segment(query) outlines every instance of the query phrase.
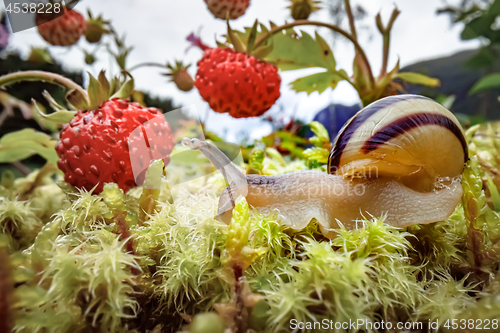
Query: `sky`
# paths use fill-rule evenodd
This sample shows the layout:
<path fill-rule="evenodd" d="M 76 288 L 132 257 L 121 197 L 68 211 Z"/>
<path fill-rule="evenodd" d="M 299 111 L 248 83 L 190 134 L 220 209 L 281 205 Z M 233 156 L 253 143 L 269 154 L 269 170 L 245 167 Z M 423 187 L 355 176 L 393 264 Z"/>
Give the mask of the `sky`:
<path fill-rule="evenodd" d="M 215 38 L 224 34 L 226 30 L 225 21 L 214 19 L 203 0 L 83 0 L 74 8 L 84 13 L 89 7 L 94 15 L 99 13 L 112 20 L 113 25 L 119 33 L 126 33 L 128 44 L 135 46 L 129 58 L 130 65 L 146 62 L 157 62 L 162 63 L 179 59 L 193 64 L 189 71 L 194 78 L 196 71 L 196 63 L 202 56 L 202 51 L 194 48 L 185 53 L 189 45 L 185 37 L 201 28 L 201 37 L 206 44 L 215 46 Z M 479 45 L 477 41 L 464 42 L 459 39 L 461 26 L 452 26 L 448 16 L 436 14 L 437 9 L 444 4 L 438 0 L 353 0 L 353 4 L 361 4 L 368 12 L 368 16 L 361 24 L 370 28 L 359 31 L 359 42 L 364 47 L 375 73 L 380 70 L 382 59 L 382 40 L 375 27 L 374 16 L 380 12 L 384 22 L 388 20 L 394 7 L 398 7 L 401 13 L 395 23 L 392 36 L 389 68 L 393 67 L 399 58 L 402 67 L 420 61 L 449 55 L 465 49 L 475 48 Z M 189 93 L 181 92 L 154 68 L 143 68 L 133 72 L 137 88 L 158 96 L 172 98 L 177 105 L 195 106 L 202 119 L 207 119 L 207 128 L 225 136 L 228 141 L 236 142 L 248 136 L 255 138 L 268 134 L 272 127 L 258 118 L 244 119 L 233 119 L 226 114 L 218 114 L 210 110 L 195 88 Z M 294 116 L 306 122 L 311 121 L 317 112 L 332 103 L 351 105 L 358 103 L 357 93 L 347 82 L 341 82 L 334 91 L 330 89 L 321 94 L 294 93 L 289 87 L 289 83 L 299 77 L 316 72 L 315 68 L 281 73 L 282 78 L 281 97 L 267 115 L 286 120 Z M 251 4 L 245 15 L 231 23 L 234 30 L 253 25 L 255 18 L 264 23 L 271 20 L 278 24 L 291 20 L 287 0 L 251 0 Z M 55 58 L 62 61 L 67 69 L 79 70 L 83 68 L 95 75 L 102 69 L 112 72 L 117 70 L 105 55 L 93 66 L 85 66 L 82 53 L 77 47 L 70 51 L 63 48 L 54 47 L 50 49 Z M 311 33 L 317 31 L 332 44 L 338 68 L 344 68 L 350 75 L 354 51 L 352 45 L 339 37 L 333 42 L 330 32 L 322 28 L 307 27 L 301 29 Z M 47 46 L 34 28 L 16 34 L 12 37 L 10 48 L 15 48 L 26 54 L 31 46 Z M 327 22 L 331 20 L 326 9 L 313 14 L 310 19 Z M 91 46 L 82 39 L 78 46 L 90 50 Z"/>

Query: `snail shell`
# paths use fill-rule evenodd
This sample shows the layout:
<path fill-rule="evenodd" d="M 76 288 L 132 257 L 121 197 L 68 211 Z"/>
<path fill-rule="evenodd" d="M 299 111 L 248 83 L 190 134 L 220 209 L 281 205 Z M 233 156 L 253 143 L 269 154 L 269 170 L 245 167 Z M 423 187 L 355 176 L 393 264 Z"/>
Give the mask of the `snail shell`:
<path fill-rule="evenodd" d="M 244 195 L 250 205 L 264 213 L 275 211 L 279 213 L 282 223 L 296 229 L 303 229 L 313 218 L 317 220 L 324 235 L 328 237 L 334 237 L 334 230 L 341 223 L 348 228 L 355 228 L 358 220 L 372 216 L 378 217 L 385 216 L 385 222 L 398 227 L 436 222 L 445 219 L 451 215 L 462 197 L 461 175 L 469 154 L 461 125 L 452 113 L 431 99 L 414 95 L 389 96 L 371 104 L 356 114 L 340 132 L 331 151 L 328 167 L 329 173 L 310 171 L 297 172 L 276 176 L 244 175 L 232 164 L 224 164 L 224 172 L 231 175 L 230 186 L 222 193 L 219 203 L 219 218 L 229 224 L 235 199 L 240 195 Z M 194 148 L 200 148 L 197 139 L 184 143 Z M 214 159 L 214 148 L 211 155 L 206 158 Z M 242 184 L 248 185 L 243 189 Z"/>
<path fill-rule="evenodd" d="M 388 97 L 373 103 L 356 114 L 339 133 L 330 154 L 328 167 L 329 173 L 351 178 L 393 177 L 398 178 L 409 187 L 421 190 L 431 190 L 437 178 L 453 178 L 461 174 L 468 157 L 468 149 L 461 125 L 453 114 L 437 102 L 422 96 L 412 95 L 401 95 Z"/>

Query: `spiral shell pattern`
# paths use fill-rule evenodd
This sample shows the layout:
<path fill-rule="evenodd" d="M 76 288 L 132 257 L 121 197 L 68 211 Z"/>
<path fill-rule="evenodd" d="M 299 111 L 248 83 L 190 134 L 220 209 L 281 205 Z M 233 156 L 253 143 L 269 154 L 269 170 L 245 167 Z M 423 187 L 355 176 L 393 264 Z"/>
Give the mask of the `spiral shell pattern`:
<path fill-rule="evenodd" d="M 456 177 L 462 173 L 464 165 L 468 158 L 468 147 L 460 124 L 454 115 L 438 103 L 425 97 L 413 95 L 400 95 L 387 97 L 374 103 L 357 113 L 342 129 L 337 138 L 330 154 L 328 170 L 330 174 L 342 175 L 347 178 L 372 178 L 384 176 L 411 178 L 413 182 L 422 184 L 427 180 L 427 184 L 433 183 L 436 177 Z"/>

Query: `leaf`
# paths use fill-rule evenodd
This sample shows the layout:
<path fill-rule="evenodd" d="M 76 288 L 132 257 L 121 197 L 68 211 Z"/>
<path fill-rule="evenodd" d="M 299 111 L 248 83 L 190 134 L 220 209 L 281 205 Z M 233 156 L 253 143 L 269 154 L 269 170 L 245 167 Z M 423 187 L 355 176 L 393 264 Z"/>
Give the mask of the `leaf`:
<path fill-rule="evenodd" d="M 31 105 L 33 112 L 33 118 L 39 125 L 44 131 L 48 131 L 52 133 L 58 132 L 59 130 L 58 125 L 45 119 L 42 115 L 43 113 L 45 116 L 45 107 L 34 100 L 32 100 L 32 104 Z"/>
<path fill-rule="evenodd" d="M 315 74 L 298 79 L 291 83 L 291 88 L 298 92 L 306 92 L 309 94 L 316 91 L 320 93 L 324 92 L 328 88 L 334 89 L 339 81 L 345 80 L 341 75 L 347 75 L 342 69 L 339 73 L 334 73 L 329 71 Z"/>
<path fill-rule="evenodd" d="M 276 64 L 282 71 L 316 67 L 325 68 L 335 72 L 336 62 L 331 49 L 321 36 L 316 33 L 316 40 L 305 32 L 301 31 L 301 36 L 298 36 L 292 28 L 282 33 L 276 34 L 270 38 L 274 46 L 273 51 L 263 60 Z"/>
<path fill-rule="evenodd" d="M 90 109 L 94 109 L 100 106 L 105 100 L 104 93 L 98 80 L 89 73 L 89 83 L 88 90 Z"/>
<path fill-rule="evenodd" d="M 400 61 L 399 58 L 394 68 L 389 72 L 382 78 L 381 82 L 379 82 L 379 87 L 384 88 L 394 80 L 398 75 L 400 68 Z"/>
<path fill-rule="evenodd" d="M 271 147 L 267 147 L 265 151 L 265 153 L 275 160 L 280 164 L 278 165 L 285 166 L 286 164 L 286 162 L 280 153 L 275 149 Z"/>
<path fill-rule="evenodd" d="M 250 266 L 255 259 L 266 252 L 266 248 L 253 248 L 249 242 L 249 237 L 251 229 L 250 209 L 245 198 L 240 195 L 236 200 L 231 221 L 228 232 L 229 237 L 227 237 L 225 247 L 221 255 L 221 261 L 223 265 L 226 265 L 232 268 L 237 267 L 244 270 Z"/>
<path fill-rule="evenodd" d="M 229 20 L 227 20 L 228 39 L 231 43 L 236 51 L 239 52 L 246 52 L 246 46 L 244 41 L 240 36 L 240 35 L 232 30 L 229 23 Z"/>
<path fill-rule="evenodd" d="M 51 139 L 49 135 L 40 132 L 36 132 L 32 129 L 25 129 L 20 131 L 15 132 L 4 135 L 0 140 L 0 163 L 9 163 L 25 159 L 33 155 L 38 154 L 54 164 L 57 164 L 58 156 L 55 150 L 56 141 Z"/>
<path fill-rule="evenodd" d="M 310 140 L 310 142 L 314 144 L 318 147 L 323 147 L 325 144 L 330 142 L 330 140 L 328 132 L 324 126 L 320 123 L 316 121 L 314 121 L 309 124 L 309 126 L 315 135 Z"/>
<path fill-rule="evenodd" d="M 262 33 L 266 33 L 270 30 L 263 24 L 259 24 L 260 29 Z"/>
<path fill-rule="evenodd" d="M 274 64 L 282 70 L 290 70 L 319 67 L 335 71 L 336 62 L 331 49 L 323 38 L 319 34 L 315 33 L 315 38 L 311 37 L 308 33 L 301 31 L 299 35 L 295 30 L 290 28 L 280 33 L 276 33 L 263 44 L 259 45 L 251 54 L 261 59 Z M 244 31 L 239 31 L 233 30 L 233 33 L 237 35 L 242 42 L 246 44 L 253 44 L 253 33 L 255 33 L 256 25 L 251 28 L 247 27 Z M 265 26 L 259 23 L 260 31 L 257 32 L 255 37 L 258 38 L 270 30 Z M 270 21 L 270 28 L 275 28 L 277 25 Z M 230 43 L 229 37 L 226 37 Z"/>
<path fill-rule="evenodd" d="M 469 92 L 469 95 L 472 95 L 483 90 L 489 89 L 496 88 L 500 87 L 500 73 L 494 73 L 485 76 L 475 83 Z"/>
<path fill-rule="evenodd" d="M 55 100 L 50 94 L 48 91 L 44 90 L 42 94 L 49 104 L 54 110 L 66 110 L 66 108 L 65 108 L 55 101 Z"/>
<path fill-rule="evenodd" d="M 79 90 L 75 89 L 73 89 L 66 95 L 66 99 L 72 107 L 76 109 L 77 110 L 87 110 L 89 109 L 89 105 L 88 101 L 87 96 L 83 95 Z"/>
<path fill-rule="evenodd" d="M 251 53 L 253 51 L 254 45 L 258 32 L 257 27 L 258 29 L 258 20 L 256 20 L 250 32 L 247 45 L 247 53 Z"/>
<path fill-rule="evenodd" d="M 496 17 L 496 16 L 500 15 L 500 0 L 495 0 L 490 6 L 488 10 L 488 15 Z"/>
<path fill-rule="evenodd" d="M 497 187 L 492 178 L 489 174 L 485 172 L 484 175 L 487 181 L 489 192 L 490 190 L 490 196 L 494 206 L 495 210 L 495 211 L 500 212 L 500 195 Z"/>
<path fill-rule="evenodd" d="M 121 88 L 110 98 L 118 98 L 122 99 L 127 98 L 131 95 L 134 90 L 134 81 L 135 80 L 131 79 L 121 86 Z"/>
<path fill-rule="evenodd" d="M 159 159 L 152 162 L 149 166 L 146 172 L 143 187 L 149 189 L 163 189 L 166 185 L 164 181 L 162 181 L 162 177 L 164 169 L 164 164 L 163 160 Z"/>
<path fill-rule="evenodd" d="M 310 161 L 318 161 L 316 162 L 321 163 L 325 164 L 328 163 L 329 155 L 330 154 L 329 150 L 323 148 L 317 147 L 313 147 L 304 151 L 303 154 L 306 159 Z"/>
<path fill-rule="evenodd" d="M 431 78 L 425 75 L 417 73 L 405 72 L 403 73 L 398 73 L 396 77 L 413 84 L 418 84 L 427 86 L 432 87 L 438 87 L 440 84 L 440 80 L 435 78 Z"/>
<path fill-rule="evenodd" d="M 252 55 L 257 58 L 260 59 L 265 59 L 273 50 L 274 46 L 271 42 L 270 44 L 264 45 L 259 46 L 257 49 L 253 50 Z"/>
<path fill-rule="evenodd" d="M 451 109 L 452 106 L 456 99 L 456 96 L 454 95 L 448 95 L 450 96 L 442 95 L 443 94 L 436 96 L 435 100 L 442 105 L 447 109 Z"/>
<path fill-rule="evenodd" d="M 39 116 L 46 120 L 56 124 L 62 124 L 69 123 L 73 118 L 76 115 L 77 111 L 73 111 L 63 110 L 57 111 L 48 115 L 41 110 L 35 100 L 33 99 L 32 101 L 36 111 Z"/>
<path fill-rule="evenodd" d="M 475 3 L 470 9 L 463 12 L 458 11 L 457 13 L 460 14 L 452 21 L 455 23 L 465 21 L 473 15 L 475 16 L 476 15 L 481 13 L 482 12 L 481 8 L 477 5 Z"/>
<path fill-rule="evenodd" d="M 255 149 L 251 154 L 249 158 L 249 164 L 252 169 L 261 171 L 263 167 L 263 162 L 265 157 L 265 153 L 264 151 L 259 149 Z"/>
<path fill-rule="evenodd" d="M 103 70 L 102 70 L 99 75 L 98 78 L 102 92 L 102 93 L 104 96 L 104 100 L 110 99 L 109 98 L 111 94 L 111 88 L 110 84 L 105 75 L 105 71 Z"/>
<path fill-rule="evenodd" d="M 464 40 L 474 39 L 478 37 L 487 35 L 491 30 L 491 26 L 494 21 L 494 17 L 486 16 L 485 15 L 475 18 L 465 25 L 464 29 L 461 34 L 461 38 Z"/>

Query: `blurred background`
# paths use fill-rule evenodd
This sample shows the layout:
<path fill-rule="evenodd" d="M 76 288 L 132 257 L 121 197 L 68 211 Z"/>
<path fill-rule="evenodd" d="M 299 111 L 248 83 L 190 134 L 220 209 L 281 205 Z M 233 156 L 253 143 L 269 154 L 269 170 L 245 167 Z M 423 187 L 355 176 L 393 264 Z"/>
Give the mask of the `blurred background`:
<path fill-rule="evenodd" d="M 421 73 L 442 80 L 439 88 L 425 88 L 421 86 L 405 86 L 407 92 L 427 95 L 444 103 L 464 122 L 469 124 L 500 117 L 499 91 L 489 90 L 470 96 L 468 92 L 478 79 L 500 69 L 497 58 L 484 51 L 485 45 L 494 49 L 494 42 L 483 37 L 464 39 L 464 22 L 452 23 L 458 14 L 447 12 L 439 14 L 444 8 L 467 9 L 474 5 L 487 6 L 493 1 L 481 0 L 418 1 L 367 0 L 352 2 L 358 26 L 358 39 L 365 50 L 376 74 L 382 64 L 382 39 L 376 28 L 374 17 L 380 12 L 385 23 L 396 6 L 401 12 L 393 27 L 389 63 L 389 68 L 394 67 L 399 59 L 402 70 Z M 205 122 L 206 128 L 234 143 L 246 142 L 270 134 L 274 129 L 288 125 L 292 121 L 306 124 L 314 119 L 327 122 L 336 119 L 330 130 L 333 134 L 360 106 L 358 94 L 347 82 L 340 82 L 335 90 L 328 89 L 322 94 L 295 93 L 288 84 L 299 77 L 315 73 L 314 69 L 282 72 L 281 98 L 262 118 L 234 119 L 227 114 L 219 114 L 211 111 L 196 89 L 186 93 L 180 91 L 154 68 L 141 68 L 133 71 L 137 88 L 148 93 L 150 104 L 159 105 L 166 111 L 183 106 L 194 105 Z M 91 7 L 94 16 L 101 13 L 112 16 L 114 28 L 121 34 L 125 32 L 128 45 L 134 45 L 128 60 L 130 66 L 147 61 L 161 63 L 177 59 L 193 65 L 188 69 L 193 78 L 196 72 L 196 64 L 203 52 L 195 47 L 187 50 L 190 45 L 185 38 L 191 33 L 198 31 L 204 43 L 215 47 L 215 40 L 226 33 L 226 22 L 215 20 L 202 0 L 83 0 L 74 8 L 82 12 Z M 47 47 L 35 28 L 11 35 L 8 44 L 0 55 L 0 73 L 6 73 L 14 70 L 39 68 L 73 73 L 68 75 L 77 81 L 86 82 L 85 70 L 96 76 L 102 68 L 107 68 L 108 73 L 119 74 L 119 69 L 104 50 L 94 53 L 96 60 L 91 66 L 86 64 L 82 51 L 91 52 L 91 46 L 84 40 L 69 51 L 65 48 L 51 47 L 49 52 L 54 61 L 25 64 L 25 60 L 32 55 L 32 46 Z M 291 20 L 287 0 L 252 0 L 246 14 L 231 22 L 233 30 L 251 26 L 256 17 L 262 24 L 271 21 L 280 24 Z M 317 30 L 332 46 L 339 67 L 352 74 L 353 46 L 340 36 L 334 36 L 329 30 L 305 27 L 299 29 L 312 33 Z M 333 23 L 348 28 L 341 0 L 323 0 L 323 10 L 313 13 L 309 19 Z M 492 30 L 496 32 L 497 26 L 491 26 Z"/>

